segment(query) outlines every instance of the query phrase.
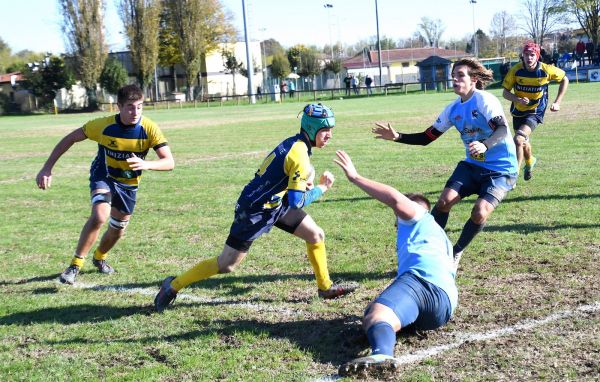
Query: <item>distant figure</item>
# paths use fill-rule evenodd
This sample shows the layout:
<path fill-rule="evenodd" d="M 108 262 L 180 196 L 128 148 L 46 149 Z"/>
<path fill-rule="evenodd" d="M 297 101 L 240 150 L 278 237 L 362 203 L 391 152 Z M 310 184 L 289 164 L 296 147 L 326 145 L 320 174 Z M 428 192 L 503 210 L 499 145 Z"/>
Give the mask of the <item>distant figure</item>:
<path fill-rule="evenodd" d="M 593 42 L 592 41 L 588 41 L 586 44 L 586 52 L 588 60 L 588 65 L 593 65 L 595 54 L 595 47 Z"/>
<path fill-rule="evenodd" d="M 365 83 L 367 90 L 367 95 L 372 95 L 372 88 L 371 88 L 373 81 L 372 77 L 368 74 L 367 75 L 365 79 Z"/>
<path fill-rule="evenodd" d="M 295 82 L 292 80 L 290 80 L 288 85 L 289 91 L 289 97 L 292 98 L 293 98 L 295 90 L 296 90 Z"/>
<path fill-rule="evenodd" d="M 345 87 L 345 95 L 348 96 L 351 94 L 350 91 L 351 87 L 352 77 L 350 73 L 347 73 L 347 74 L 343 81 L 344 81 Z"/>
<path fill-rule="evenodd" d="M 357 95 L 359 94 L 359 88 L 358 90 L 359 82 L 359 78 L 355 76 L 352 76 L 351 83 L 354 94 Z"/>
<path fill-rule="evenodd" d="M 600 65 L 600 43 L 599 43 L 596 48 L 595 66 L 596 65 Z"/>
<path fill-rule="evenodd" d="M 288 91 L 288 85 L 286 81 L 282 81 L 280 85 L 281 99 L 285 98 L 285 95 Z"/>
<path fill-rule="evenodd" d="M 261 100 L 262 98 L 262 88 L 259 84 L 259 86 L 257 86 L 257 92 L 256 90 L 257 95 L 257 99 Z"/>
<path fill-rule="evenodd" d="M 583 66 L 585 64 L 584 61 L 584 55 L 586 47 L 582 40 L 580 39 L 577 44 L 575 50 L 576 54 L 576 58 L 579 62 L 579 66 Z"/>

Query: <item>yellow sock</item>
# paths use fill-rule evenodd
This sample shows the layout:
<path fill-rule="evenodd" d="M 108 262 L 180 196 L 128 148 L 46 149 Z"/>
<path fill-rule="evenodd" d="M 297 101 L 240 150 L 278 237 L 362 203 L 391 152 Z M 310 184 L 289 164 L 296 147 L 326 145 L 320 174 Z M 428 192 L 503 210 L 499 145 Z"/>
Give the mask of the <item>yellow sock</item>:
<path fill-rule="evenodd" d="M 107 258 L 108 254 L 109 253 L 104 253 L 102 252 L 97 248 L 94 252 L 93 258 L 96 260 L 104 260 Z"/>
<path fill-rule="evenodd" d="M 201 280 L 206 279 L 218 273 L 218 256 L 213 258 L 207 259 L 202 261 L 184 273 L 175 278 L 171 283 L 171 286 L 177 291 L 178 291 L 189 285 L 193 283 Z"/>
<path fill-rule="evenodd" d="M 321 290 L 326 290 L 330 288 L 333 283 L 330 279 L 327 264 L 327 260 L 325 246 L 324 242 L 321 242 L 313 244 L 306 242 L 308 257 L 314 271 L 318 287 Z"/>
<path fill-rule="evenodd" d="M 535 158 L 532 157 L 530 158 L 525 160 L 526 165 L 530 165 L 529 166 L 533 163 L 533 159 Z"/>
<path fill-rule="evenodd" d="M 70 266 L 77 266 L 81 270 L 85 262 L 85 258 L 77 255 L 74 255 L 74 256 L 71 261 Z"/>

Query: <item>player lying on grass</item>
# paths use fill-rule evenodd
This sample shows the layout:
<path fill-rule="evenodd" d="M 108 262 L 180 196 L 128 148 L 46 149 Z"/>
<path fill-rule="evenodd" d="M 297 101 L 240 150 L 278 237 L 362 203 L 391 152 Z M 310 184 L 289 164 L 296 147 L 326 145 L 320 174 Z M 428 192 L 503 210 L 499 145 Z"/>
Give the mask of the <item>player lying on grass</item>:
<path fill-rule="evenodd" d="M 321 197 L 334 183 L 334 176 L 326 170 L 321 177 L 319 184 L 307 191 L 307 180 L 311 169 L 310 158 L 313 148 L 324 148 L 329 142 L 335 122 L 334 113 L 327 107 L 320 104 L 309 104 L 302 111 L 301 129 L 299 133 L 284 140 L 266 157 L 250 182 L 246 185 L 237 201 L 233 222 L 222 252 L 219 256 L 206 259 L 177 277 L 169 276 L 163 282 L 161 288 L 154 301 L 156 310 L 161 312 L 174 300 L 181 289 L 191 284 L 221 273 L 228 273 L 234 270 L 246 256 L 253 241 L 269 231 L 274 226 L 298 237 L 306 242 L 307 253 L 316 277 L 319 297 L 327 299 L 338 297 L 353 291 L 357 286 L 352 283 L 332 283 L 328 272 L 323 230 L 314 221 L 302 208 Z"/>
<path fill-rule="evenodd" d="M 144 94 L 141 89 L 134 85 L 126 85 L 118 91 L 117 100 L 119 108 L 119 114 L 95 119 L 65 136 L 56 146 L 35 179 L 40 190 L 50 188 L 52 180 L 52 169 L 58 160 L 73 144 L 88 139 L 98 142 L 98 152 L 90 168 L 91 215 L 83 226 L 75 252 L 70 264 L 58 279 L 63 283 L 73 284 L 83 265 L 88 252 L 96 241 L 103 225 L 108 221 L 109 225 L 93 254 L 93 264 L 100 273 L 111 274 L 115 270 L 105 261 L 108 253 L 123 235 L 135 208 L 138 187 L 143 170 L 154 170 L 165 171 L 174 169 L 174 160 L 166 139 L 157 125 L 149 119 L 142 116 Z M 145 160 L 150 147 L 157 153 L 158 160 Z"/>
<path fill-rule="evenodd" d="M 452 73 L 454 91 L 459 97 L 445 108 L 431 127 L 420 133 L 412 134 L 397 133 L 391 126 L 377 123 L 373 131 L 377 138 L 413 145 L 428 145 L 454 126 L 458 131 L 465 147 L 466 158 L 459 163 L 447 182 L 432 212 L 436 221 L 442 228 L 446 226 L 451 208 L 464 198 L 473 194 L 479 195 L 472 209 L 470 218 L 464 226 L 460 236 L 453 248 L 455 260 L 457 265 L 463 251 L 473 239 L 483 228 L 490 215 L 516 183 L 518 170 L 517 166 L 515 146 L 509 132 L 508 124 L 500 101 L 490 93 L 483 91 L 484 86 L 493 79 L 491 72 L 475 59 L 463 59 L 454 63 Z"/>
<path fill-rule="evenodd" d="M 371 355 L 355 359 L 340 366 L 339 374 L 343 376 L 359 374 L 383 374 L 394 371 L 399 365 L 394 356 L 394 348 L 396 341 L 396 334 L 401 328 L 414 324 L 417 329 L 428 330 L 439 328 L 448 322 L 458 303 L 458 293 L 455 282 L 455 267 L 453 259 L 452 246 L 446 234 L 429 213 L 430 203 L 422 194 L 403 194 L 390 186 L 365 178 L 358 173 L 349 155 L 340 150 L 335 161 L 343 170 L 349 181 L 377 200 L 390 207 L 397 218 L 397 275 L 393 282 L 376 298 L 367 307 L 364 314 L 363 325 L 371 347 Z"/>

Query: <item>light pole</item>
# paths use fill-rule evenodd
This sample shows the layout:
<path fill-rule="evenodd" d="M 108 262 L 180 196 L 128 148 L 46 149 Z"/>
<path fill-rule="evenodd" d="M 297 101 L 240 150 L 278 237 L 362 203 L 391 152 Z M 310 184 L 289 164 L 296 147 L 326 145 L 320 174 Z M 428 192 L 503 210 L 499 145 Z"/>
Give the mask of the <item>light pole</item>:
<path fill-rule="evenodd" d="M 252 105 L 256 103 L 254 92 L 253 79 L 253 67 L 251 51 L 249 43 L 250 43 L 250 39 L 247 26 L 247 22 L 246 13 L 247 13 L 245 1 L 242 0 L 243 22 L 244 26 L 244 30 L 246 49 L 247 64 L 248 78 L 248 92 L 249 100 Z"/>
<path fill-rule="evenodd" d="M 263 78 L 263 92 L 268 92 L 269 84 L 267 76 L 268 76 L 267 60 L 266 56 L 265 45 L 265 34 L 266 28 L 260 28 L 259 31 L 260 31 L 262 36 L 261 47 L 261 59 Z"/>
<path fill-rule="evenodd" d="M 475 25 L 475 4 L 478 2 L 475 0 L 469 0 L 472 5 L 473 15 L 473 51 L 476 58 L 478 57 L 478 50 L 477 31 Z"/>
<path fill-rule="evenodd" d="M 329 38 L 331 54 L 331 59 L 333 62 L 334 58 L 334 55 L 332 41 L 331 32 L 331 28 L 330 13 L 333 6 L 332 4 L 327 3 L 323 6 L 327 9 L 328 19 Z"/>
<path fill-rule="evenodd" d="M 378 54 L 379 74 L 379 85 L 382 86 L 382 71 L 381 52 L 381 47 L 380 38 L 379 27 L 378 8 L 378 4 L 377 0 L 375 0 L 376 23 L 377 35 L 377 46 Z"/>

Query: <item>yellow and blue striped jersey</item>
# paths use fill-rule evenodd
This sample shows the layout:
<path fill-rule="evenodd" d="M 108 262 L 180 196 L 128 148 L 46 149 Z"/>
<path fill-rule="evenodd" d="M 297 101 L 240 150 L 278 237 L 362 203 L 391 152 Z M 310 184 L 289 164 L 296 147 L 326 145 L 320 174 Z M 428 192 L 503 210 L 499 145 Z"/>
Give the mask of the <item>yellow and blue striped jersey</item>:
<path fill-rule="evenodd" d="M 502 84 L 503 88 L 509 91 L 514 90 L 514 94 L 518 97 L 526 97 L 531 101 L 526 105 L 512 102 L 510 110 L 512 115 L 516 117 L 521 117 L 532 114 L 536 114 L 543 117 L 548 103 L 548 84 L 552 81 L 561 82 L 566 73 L 561 69 L 554 66 L 539 62 L 535 70 L 531 71 L 527 70 L 522 61 L 511 68 Z"/>
<path fill-rule="evenodd" d="M 311 171 L 310 160 L 311 151 L 310 144 L 302 133 L 288 138 L 279 144 L 263 161 L 260 167 L 256 172 L 254 178 L 246 185 L 241 194 L 239 201 L 250 207 L 257 207 L 269 209 L 279 207 L 286 190 L 306 191 L 307 179 Z"/>
<path fill-rule="evenodd" d="M 98 142 L 98 153 L 92 164 L 90 172 L 92 177 L 109 177 L 120 183 L 137 187 L 140 181 L 142 171 L 135 171 L 131 170 L 126 160 L 134 155 L 144 160 L 150 148 L 157 149 L 167 144 L 167 140 L 156 123 L 143 116 L 137 124 L 132 126 L 121 125 L 118 114 L 112 116 L 95 119 L 86 123 L 82 128 L 88 139 Z"/>

